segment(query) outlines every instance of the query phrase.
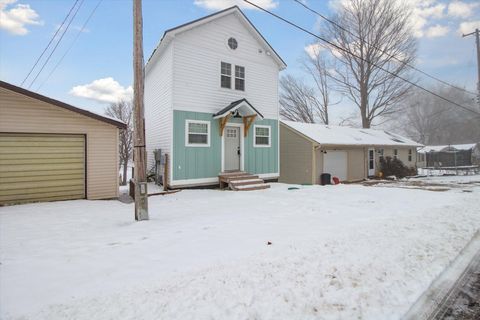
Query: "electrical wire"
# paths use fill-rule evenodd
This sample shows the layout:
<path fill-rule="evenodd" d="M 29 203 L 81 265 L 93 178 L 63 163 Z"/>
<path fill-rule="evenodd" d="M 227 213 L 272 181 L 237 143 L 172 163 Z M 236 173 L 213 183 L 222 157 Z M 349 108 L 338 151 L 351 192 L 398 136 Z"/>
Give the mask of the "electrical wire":
<path fill-rule="evenodd" d="M 473 92 L 449 83 L 418 68 L 410 64 L 406 63 L 402 60 L 391 54 L 382 49 L 370 44 L 365 41 L 365 43 L 380 51 L 385 54 L 389 57 L 392 58 L 414 70 L 422 74 L 443 84 L 476 96 L 479 94 L 474 92 Z M 334 25 L 340 29 L 359 39 L 361 38 L 349 30 L 315 10 L 311 8 L 304 3 L 298 0 L 292 0 L 302 6 L 306 9 L 315 14 L 319 16 L 323 19 Z"/>
<path fill-rule="evenodd" d="M 324 42 L 337 49 L 345 52 L 352 56 L 357 58 L 374 66 L 385 72 L 402 80 L 410 84 L 415 87 L 424 91 L 441 99 L 455 105 L 476 115 L 480 117 L 480 112 L 471 109 L 455 102 L 438 94 L 411 81 L 397 74 L 390 71 L 367 60 L 350 51 L 339 46 L 329 41 L 288 20 L 258 5 L 247 0 L 242 0 L 245 2 L 255 7 L 260 10 L 265 12 L 280 20 Z"/>
<path fill-rule="evenodd" d="M 40 55 L 37 59 L 25 78 L 24 79 L 21 83 L 20 86 L 22 86 L 31 74 L 37 65 L 40 60 L 48 49 L 53 41 L 56 37 L 58 33 L 63 27 L 68 18 L 75 7 L 79 0 L 76 0 L 61 24 L 52 37 Z"/>
<path fill-rule="evenodd" d="M 37 73 L 34 79 L 33 79 L 28 87 L 28 89 L 30 89 L 41 73 L 49 61 L 53 54 L 56 50 L 58 46 L 61 42 L 64 36 L 68 30 L 70 26 L 84 2 L 84 0 L 82 0 L 64 30 L 59 39 L 52 50 L 40 69 Z"/>
<path fill-rule="evenodd" d="M 78 32 L 76 36 L 71 44 L 63 55 L 51 71 L 43 82 L 37 87 L 36 91 L 38 91 L 49 79 L 56 70 L 66 56 L 72 48 L 81 34 L 82 34 L 86 27 L 89 22 L 96 11 L 97 9 L 103 1 L 104 0 L 99 0 L 96 5 L 93 9 L 81 28 Z"/>

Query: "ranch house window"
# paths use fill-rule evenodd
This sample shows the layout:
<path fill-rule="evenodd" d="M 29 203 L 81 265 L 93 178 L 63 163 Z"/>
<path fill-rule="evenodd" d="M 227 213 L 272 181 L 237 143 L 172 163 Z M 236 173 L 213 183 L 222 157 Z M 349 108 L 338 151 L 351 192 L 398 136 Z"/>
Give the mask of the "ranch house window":
<path fill-rule="evenodd" d="M 210 122 L 208 121 L 190 120 L 186 120 L 186 129 L 185 134 L 186 146 L 191 147 L 210 147 Z"/>
<path fill-rule="evenodd" d="M 244 91 L 245 89 L 245 67 L 235 65 L 235 89 L 238 90 Z"/>
<path fill-rule="evenodd" d="M 231 89 L 231 64 L 229 63 L 221 62 L 221 87 Z"/>
<path fill-rule="evenodd" d="M 384 149 L 382 148 L 383 149 L 378 149 L 379 158 L 382 159 L 383 159 L 384 155 Z"/>
<path fill-rule="evenodd" d="M 411 162 L 412 160 L 412 149 L 409 149 L 408 154 L 408 161 Z"/>
<path fill-rule="evenodd" d="M 398 153 L 398 149 L 394 149 L 394 158 L 397 159 Z"/>
<path fill-rule="evenodd" d="M 270 147 L 271 143 L 271 127 L 269 126 L 263 126 L 257 125 L 259 126 L 254 126 L 254 147 Z"/>

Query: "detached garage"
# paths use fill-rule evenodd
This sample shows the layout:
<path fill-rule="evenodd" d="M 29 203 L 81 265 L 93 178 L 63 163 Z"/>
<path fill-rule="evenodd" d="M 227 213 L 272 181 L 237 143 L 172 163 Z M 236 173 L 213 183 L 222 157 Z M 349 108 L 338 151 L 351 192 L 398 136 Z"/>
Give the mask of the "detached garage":
<path fill-rule="evenodd" d="M 0 205 L 42 201 L 82 199 L 105 199 L 118 197 L 118 143 L 119 129 L 127 128 L 124 123 L 96 114 L 0 81 Z"/>
<path fill-rule="evenodd" d="M 342 181 L 359 181 L 379 174 L 380 168 L 380 158 L 388 156 L 399 159 L 408 167 L 416 167 L 416 148 L 422 145 L 396 134 L 381 130 L 367 129 L 359 129 L 347 127 L 302 123 L 282 120 L 280 124 L 280 177 L 279 181 L 288 183 L 307 184 L 319 184 L 321 173 L 327 173 L 337 177 Z"/>

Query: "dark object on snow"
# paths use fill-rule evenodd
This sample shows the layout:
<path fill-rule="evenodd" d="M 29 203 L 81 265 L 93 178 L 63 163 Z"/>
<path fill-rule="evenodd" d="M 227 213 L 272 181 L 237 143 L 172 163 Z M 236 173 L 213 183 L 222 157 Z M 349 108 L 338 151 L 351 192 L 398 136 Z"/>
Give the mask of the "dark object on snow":
<path fill-rule="evenodd" d="M 339 178 L 334 176 L 332 179 L 333 180 L 333 184 L 336 185 L 340 183 L 340 179 Z"/>
<path fill-rule="evenodd" d="M 267 244 L 268 245 L 272 245 L 272 242 L 268 241 Z"/>
<path fill-rule="evenodd" d="M 323 173 L 322 175 L 321 173 L 320 180 L 320 184 L 323 185 L 327 185 L 331 184 L 331 175 L 328 173 Z"/>
<path fill-rule="evenodd" d="M 300 188 L 296 187 L 289 187 L 288 190 L 297 190 Z"/>

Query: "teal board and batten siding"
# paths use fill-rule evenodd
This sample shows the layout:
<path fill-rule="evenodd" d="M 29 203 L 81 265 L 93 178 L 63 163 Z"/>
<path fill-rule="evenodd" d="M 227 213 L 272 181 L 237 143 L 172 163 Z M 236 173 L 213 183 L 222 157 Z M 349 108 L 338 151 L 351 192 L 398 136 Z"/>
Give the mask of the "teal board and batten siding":
<path fill-rule="evenodd" d="M 183 180 L 213 178 L 217 177 L 221 170 L 221 137 L 219 133 L 219 121 L 213 118 L 213 114 L 208 113 L 181 111 L 175 110 L 173 116 L 174 120 L 173 133 L 173 161 L 172 168 L 173 180 Z M 250 128 L 248 133 L 244 140 L 244 170 L 250 173 L 261 174 L 278 173 L 278 120 L 271 119 L 255 120 Z M 188 147 L 185 143 L 185 128 L 186 120 L 195 120 L 210 121 L 210 147 Z M 254 125 L 269 125 L 272 131 L 271 136 L 271 147 L 254 147 L 253 136 Z M 241 122 L 241 119 L 233 119 L 229 122 Z"/>

